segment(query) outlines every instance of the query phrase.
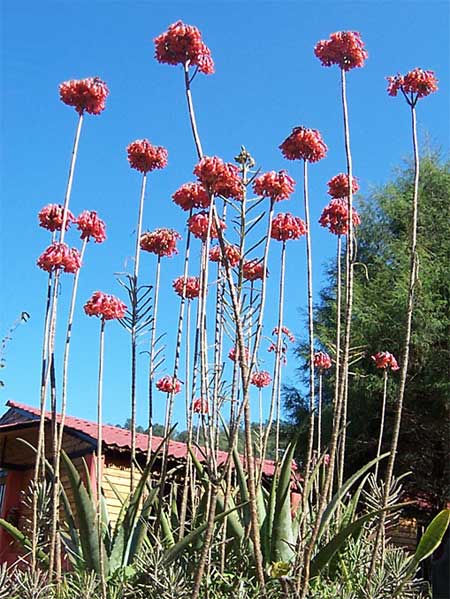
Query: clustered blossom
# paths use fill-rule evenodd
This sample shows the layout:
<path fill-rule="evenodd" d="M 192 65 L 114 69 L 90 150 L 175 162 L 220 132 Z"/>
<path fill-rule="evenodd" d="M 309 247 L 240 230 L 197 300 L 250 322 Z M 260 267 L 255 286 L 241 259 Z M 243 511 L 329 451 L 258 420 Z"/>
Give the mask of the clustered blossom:
<path fill-rule="evenodd" d="M 438 82 L 433 71 L 425 70 L 419 68 L 415 68 L 403 76 L 399 74 L 396 76 L 391 76 L 387 77 L 388 83 L 387 91 L 390 96 L 397 96 L 399 90 L 406 94 L 416 95 L 416 98 L 420 98 L 425 97 L 438 90 L 437 82 Z"/>
<path fill-rule="evenodd" d="M 154 39 L 155 47 L 155 57 L 158 62 L 173 65 L 179 64 L 196 66 L 204 74 L 214 74 L 214 63 L 212 59 L 210 50 L 202 40 L 200 31 L 194 26 L 186 25 L 182 21 L 178 21 L 169 26 L 168 30 Z"/>
<path fill-rule="evenodd" d="M 399 367 L 396 359 L 391 353 L 386 351 L 387 352 L 378 352 L 371 357 L 375 362 L 376 367 L 380 369 L 386 369 L 390 368 L 393 372 L 399 370 Z"/>
<path fill-rule="evenodd" d="M 233 267 L 237 266 L 239 264 L 241 257 L 240 250 L 237 246 L 229 244 L 225 246 L 224 252 L 227 260 L 230 266 Z M 225 263 L 220 246 L 216 246 L 210 249 L 209 257 L 212 262 L 220 262 L 223 264 Z"/>
<path fill-rule="evenodd" d="M 260 389 L 269 385 L 272 381 L 272 379 L 268 371 L 261 371 L 253 373 L 250 380 L 251 384 L 255 386 Z"/>
<path fill-rule="evenodd" d="M 87 239 L 89 241 L 91 236 L 95 241 L 97 243 L 101 243 L 106 240 L 106 229 L 105 222 L 97 216 L 96 211 L 92 211 L 84 210 L 75 221 L 77 227 L 81 232 L 81 240 Z"/>
<path fill-rule="evenodd" d="M 131 167 L 132 168 L 144 173 L 157 169 L 162 169 L 167 165 L 168 153 L 164 147 L 158 146 L 153 146 L 146 138 L 141 140 L 137 140 L 129 144 L 127 148 L 128 160 Z"/>
<path fill-rule="evenodd" d="M 236 362 L 236 360 L 238 356 L 238 350 L 236 347 L 232 347 L 230 351 L 229 350 L 228 358 L 234 362 Z M 249 350 L 246 346 L 244 352 L 244 361 L 248 363 L 249 357 Z"/>
<path fill-rule="evenodd" d="M 282 337 L 282 341 L 280 349 L 281 357 L 283 364 L 287 364 L 286 352 L 287 354 L 287 345 L 286 341 L 295 342 L 295 338 L 291 331 L 286 326 L 282 326 L 281 329 Z M 273 352 L 278 353 L 278 343 L 272 342 L 268 348 L 268 352 Z M 279 327 L 275 327 L 272 332 L 272 335 L 278 335 L 279 331 Z"/>
<path fill-rule="evenodd" d="M 198 398 L 194 400 L 193 405 L 193 412 L 199 414 L 208 414 L 209 410 L 208 402 L 209 401 Z"/>
<path fill-rule="evenodd" d="M 208 208 L 211 202 L 211 199 L 204 186 L 200 183 L 195 182 L 193 183 L 187 183 L 181 186 L 172 196 L 173 201 L 184 210 L 188 211 L 194 208 Z"/>
<path fill-rule="evenodd" d="M 292 343 L 295 342 L 295 337 L 288 327 L 282 325 L 281 329 L 281 333 L 286 336 L 288 340 Z M 272 335 L 278 335 L 279 331 L 279 327 L 275 327 L 272 332 Z"/>
<path fill-rule="evenodd" d="M 292 132 L 282 143 L 279 147 L 284 157 L 289 160 L 303 160 L 309 162 L 316 162 L 324 158 L 328 149 L 321 136 L 318 130 L 301 127 L 295 127 Z"/>
<path fill-rule="evenodd" d="M 177 278 L 173 281 L 172 285 L 176 293 L 181 297 L 189 299 L 193 299 L 199 297 L 200 283 L 199 278 L 194 276 L 185 278 L 182 276 Z"/>
<path fill-rule="evenodd" d="M 58 204 L 49 204 L 41 209 L 38 214 L 39 224 L 42 227 L 52 232 L 61 230 L 63 221 L 64 209 L 62 205 Z M 74 215 L 67 209 L 67 216 L 65 226 L 66 231 L 70 225 L 74 220 Z"/>
<path fill-rule="evenodd" d="M 208 229 L 209 215 L 207 211 L 203 211 L 191 216 L 188 220 L 188 227 L 191 233 L 197 238 L 201 239 L 202 241 L 206 241 L 208 234 Z M 210 238 L 215 239 L 218 237 L 218 232 L 215 220 L 212 217 L 210 231 Z M 226 225 L 224 221 L 218 219 L 220 229 L 222 230 L 226 229 Z"/>
<path fill-rule="evenodd" d="M 245 280 L 254 281 L 259 279 L 262 280 L 264 275 L 264 265 L 262 260 L 258 259 L 250 259 L 252 260 L 245 261 L 243 265 L 243 277 Z M 268 272 L 266 269 L 266 276 L 268 276 Z"/>
<path fill-rule="evenodd" d="M 182 238 L 179 233 L 172 229 L 164 228 L 159 228 L 151 232 L 145 232 L 141 235 L 140 242 L 140 246 L 142 250 L 153 253 L 160 257 L 166 256 L 167 257 L 171 257 L 177 253 L 176 241 Z"/>
<path fill-rule="evenodd" d="M 314 49 L 315 56 L 321 61 L 323 66 L 330 66 L 335 64 L 345 71 L 348 71 L 354 68 L 363 66 L 365 61 L 369 57 L 359 33 L 352 31 L 343 31 L 330 34 L 329 40 L 322 40 L 318 42 Z"/>
<path fill-rule="evenodd" d="M 336 235 L 348 235 L 348 205 L 346 200 L 340 199 L 333 199 L 324 209 L 318 223 L 324 227 L 329 229 L 330 232 Z M 361 220 L 356 210 L 353 207 L 352 212 L 352 218 L 353 226 L 357 226 L 361 224 Z"/>
<path fill-rule="evenodd" d="M 319 351 L 314 354 L 314 367 L 322 371 L 329 369 L 332 365 L 332 362 L 330 356 L 325 352 Z"/>
<path fill-rule="evenodd" d="M 104 320 L 121 319 L 125 316 L 127 307 L 120 299 L 112 295 L 106 294 L 97 290 L 84 306 L 84 310 L 87 315 L 100 317 Z"/>
<path fill-rule="evenodd" d="M 337 199 L 348 198 L 349 194 L 349 183 L 348 174 L 340 173 L 329 180 L 327 184 L 329 189 L 328 190 L 328 194 L 333 198 Z M 352 176 L 352 193 L 356 193 L 359 189 L 358 179 Z"/>
<path fill-rule="evenodd" d="M 182 384 L 177 378 L 167 375 L 160 379 L 156 382 L 156 386 L 158 390 L 163 392 L 176 394 L 180 392 Z"/>
<path fill-rule="evenodd" d="M 305 222 L 300 217 L 296 217 L 289 213 L 281 213 L 273 219 L 271 227 L 271 237 L 276 240 L 281 241 L 285 241 L 291 239 L 297 239 L 306 234 L 307 230 Z"/>
<path fill-rule="evenodd" d="M 70 248 L 66 243 L 54 242 L 41 254 L 37 261 L 37 265 L 42 269 L 48 272 L 54 271 L 58 269 L 63 269 L 64 272 L 73 274 L 77 272 L 81 266 L 81 258 L 77 248 Z"/>
<path fill-rule="evenodd" d="M 208 191 L 215 196 L 221 196 L 225 198 L 233 198 L 238 200 L 242 200 L 243 194 L 243 184 L 239 174 L 239 168 L 230 163 L 226 163 L 217 156 L 210 157 L 204 156 L 195 167 L 193 172 Z"/>
<path fill-rule="evenodd" d="M 282 170 L 278 172 L 272 171 L 262 174 L 254 180 L 253 187 L 254 193 L 262 197 L 269 197 L 274 202 L 287 199 L 293 193 L 295 186 L 295 182 L 293 178 L 289 176 L 285 170 Z"/>
<path fill-rule="evenodd" d="M 90 114 L 97 115 L 101 113 L 105 108 L 105 102 L 109 92 L 107 84 L 97 77 L 78 80 L 71 80 L 61 83 L 59 87 L 60 98 L 62 102 L 70 106 L 73 106 L 80 115 L 86 112 Z"/>

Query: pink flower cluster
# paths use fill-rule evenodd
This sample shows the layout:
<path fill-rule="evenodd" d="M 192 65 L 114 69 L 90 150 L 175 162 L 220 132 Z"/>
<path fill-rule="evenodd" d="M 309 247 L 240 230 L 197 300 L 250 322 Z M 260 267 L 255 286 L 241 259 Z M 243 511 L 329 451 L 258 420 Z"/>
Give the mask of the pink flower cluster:
<path fill-rule="evenodd" d="M 158 390 L 166 393 L 171 393 L 176 394 L 181 391 L 182 384 L 177 378 L 167 375 L 160 379 L 156 382 L 156 386 Z"/>
<path fill-rule="evenodd" d="M 174 230 L 166 228 L 159 228 L 152 232 L 145 232 L 141 235 L 140 242 L 140 246 L 142 250 L 153 253 L 161 257 L 165 256 L 170 257 L 177 253 L 177 248 L 176 246 L 177 240 L 181 239 L 179 233 Z"/>
<path fill-rule="evenodd" d="M 237 246 L 229 244 L 225 246 L 225 250 L 224 250 L 226 258 L 230 266 L 233 267 L 237 266 L 239 264 L 241 257 L 240 250 Z M 221 247 L 218 245 L 210 249 L 209 257 L 212 262 L 221 262 L 223 265 L 225 262 L 222 255 Z"/>
<path fill-rule="evenodd" d="M 301 127 L 295 127 L 292 132 L 282 143 L 279 147 L 287 160 L 304 160 L 308 162 L 316 162 L 324 158 L 328 149 L 321 136 L 318 130 Z"/>
<path fill-rule="evenodd" d="M 212 195 L 242 200 L 243 194 L 243 184 L 239 174 L 239 169 L 234 165 L 230 163 L 226 163 L 218 157 L 214 156 L 212 157 L 203 157 L 195 167 L 193 172 L 204 186 Z"/>
<path fill-rule="evenodd" d="M 398 91 L 402 91 L 406 94 L 416 95 L 417 98 L 423 98 L 438 90 L 437 82 L 438 82 L 433 71 L 425 70 L 419 68 L 415 68 L 403 76 L 399 74 L 396 76 L 391 76 L 387 77 L 388 83 L 387 91 L 390 96 L 397 96 Z"/>
<path fill-rule="evenodd" d="M 49 204 L 41 209 L 38 214 L 39 224 L 42 227 L 52 232 L 56 231 L 60 231 L 62 226 L 64 209 L 62 205 L 58 204 Z M 70 223 L 74 221 L 74 216 L 68 209 L 65 226 L 65 230 L 69 229 Z"/>
<path fill-rule="evenodd" d="M 238 356 L 238 350 L 236 347 L 232 347 L 230 351 L 229 350 L 228 358 L 234 362 L 235 362 Z M 249 358 L 249 350 L 246 346 L 244 352 L 244 358 L 245 362 L 248 362 Z"/>
<path fill-rule="evenodd" d="M 202 241 L 206 241 L 208 233 L 208 227 L 209 215 L 207 211 L 202 211 L 198 213 L 191 216 L 188 220 L 188 227 L 191 233 L 197 238 L 201 239 Z M 218 233 L 216 223 L 213 218 L 211 222 L 210 233 L 210 238 L 215 240 L 218 236 Z M 219 225 L 221 230 L 227 229 L 225 222 L 219 219 Z"/>
<path fill-rule="evenodd" d="M 280 213 L 273 219 L 271 227 L 271 237 L 276 240 L 281 241 L 286 241 L 290 239 L 297 239 L 306 234 L 307 230 L 306 225 L 302 219 L 298 217 L 296 217 L 289 213 Z"/>
<path fill-rule="evenodd" d="M 209 49 L 202 40 L 200 31 L 194 26 L 186 25 L 182 21 L 178 21 L 169 26 L 168 30 L 154 39 L 155 47 L 155 57 L 158 62 L 172 65 L 183 64 L 196 66 L 204 74 L 214 74 L 214 63 Z"/>
<path fill-rule="evenodd" d="M 272 171 L 262 174 L 254 180 L 253 189 L 258 196 L 271 198 L 273 202 L 288 199 L 290 195 L 294 192 L 295 182 L 293 178 L 289 176 L 285 170 L 282 170 L 278 172 Z"/>
<path fill-rule="evenodd" d="M 282 325 L 281 330 L 282 334 L 286 336 L 288 340 L 292 343 L 295 342 L 295 337 L 288 327 Z M 279 331 L 279 327 L 275 327 L 272 332 L 272 335 L 278 335 Z"/>
<path fill-rule="evenodd" d="M 331 34 L 328 40 L 322 40 L 318 42 L 314 49 L 314 53 L 324 66 L 330 66 L 335 64 L 345 71 L 348 71 L 354 68 L 363 66 L 365 61 L 369 57 L 359 33 L 352 31 L 342 31 Z"/>
<path fill-rule="evenodd" d="M 195 182 L 196 183 L 187 183 L 181 186 L 172 196 L 173 201 L 184 210 L 188 211 L 194 208 L 208 208 L 211 202 L 210 196 L 203 185 Z"/>
<path fill-rule="evenodd" d="M 250 281 L 254 281 L 259 279 L 262 280 L 264 275 L 264 265 L 262 259 L 250 259 L 252 260 L 245 261 L 243 265 L 243 278 Z M 268 271 L 266 271 L 266 278 L 268 275 Z"/>
<path fill-rule="evenodd" d="M 63 269 L 64 272 L 73 274 L 77 272 L 81 266 L 81 258 L 77 248 L 70 248 L 66 243 L 54 242 L 41 254 L 37 261 L 37 265 L 42 269 L 48 272 L 54 271 L 58 269 Z"/>
<path fill-rule="evenodd" d="M 198 297 L 199 293 L 200 285 L 199 278 L 194 276 L 185 278 L 182 276 L 177 278 L 173 281 L 172 285 L 175 291 L 180 297 L 184 297 L 188 299 L 193 299 Z"/>
<path fill-rule="evenodd" d="M 87 315 L 100 317 L 104 320 L 120 319 L 125 317 L 127 307 L 120 299 L 112 295 L 106 294 L 97 290 L 84 306 L 84 310 Z"/>
<path fill-rule="evenodd" d="M 209 410 L 208 401 L 201 398 L 198 398 L 194 400 L 193 405 L 193 412 L 199 414 L 208 414 Z"/>
<path fill-rule="evenodd" d="M 129 144 L 127 148 L 128 160 L 131 167 L 132 168 L 144 173 L 157 169 L 162 169 L 167 165 L 168 153 L 164 147 L 158 146 L 153 146 L 146 138 L 141 140 L 137 140 Z"/>
<path fill-rule="evenodd" d="M 347 201 L 342 199 L 333 199 L 324 209 L 319 220 L 320 225 L 329 229 L 330 232 L 336 235 L 348 235 L 348 208 Z M 361 224 L 360 218 L 356 210 L 353 207 L 352 212 L 352 218 L 353 226 L 357 226 Z"/>
<path fill-rule="evenodd" d="M 253 385 L 260 389 L 267 386 L 271 384 L 272 380 L 271 376 L 270 376 L 269 372 L 265 371 L 260 371 L 252 374 L 250 381 L 252 385 Z"/>
<path fill-rule="evenodd" d="M 321 371 L 327 370 L 327 369 L 331 368 L 332 364 L 332 362 L 330 356 L 325 352 L 323 352 L 319 351 L 314 354 L 314 367 Z"/>
<path fill-rule="evenodd" d="M 328 182 L 328 194 L 333 198 L 337 199 L 348 198 L 350 189 L 349 188 L 349 179 L 347 174 L 341 173 L 331 178 Z M 352 177 L 352 193 L 356 193 L 359 189 L 358 180 L 354 177 Z"/>
<path fill-rule="evenodd" d="M 105 102 L 109 92 L 107 84 L 97 77 L 78 80 L 71 80 L 61 83 L 59 87 L 60 99 L 66 104 L 74 107 L 80 115 L 86 112 L 90 114 L 97 115 L 101 113 L 105 107 Z"/>
<path fill-rule="evenodd" d="M 76 220 L 77 227 L 81 232 L 81 240 L 87 239 L 89 241 L 91 236 L 94 239 L 96 243 L 101 243 L 106 240 L 106 226 L 103 220 L 99 218 L 96 211 L 91 211 L 85 210 L 80 214 Z"/>
<path fill-rule="evenodd" d="M 389 352 L 385 351 L 383 352 L 378 352 L 371 357 L 375 362 L 376 367 L 380 369 L 385 369 L 389 368 L 393 371 L 400 370 L 396 358 Z"/>

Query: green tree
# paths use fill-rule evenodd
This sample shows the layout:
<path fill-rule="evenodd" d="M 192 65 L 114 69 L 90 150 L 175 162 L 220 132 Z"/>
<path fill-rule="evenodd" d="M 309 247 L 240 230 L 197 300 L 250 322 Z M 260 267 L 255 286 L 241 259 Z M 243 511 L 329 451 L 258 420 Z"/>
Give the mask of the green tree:
<path fill-rule="evenodd" d="M 411 496 L 424 498 L 432 511 L 440 508 L 449 495 L 450 389 L 450 163 L 445 163 L 436 155 L 422 157 L 419 206 L 419 277 L 413 325 L 412 347 L 405 399 L 405 404 L 396 469 L 397 473 L 412 471 L 405 484 Z M 375 455 L 380 421 L 382 390 L 382 377 L 370 357 L 378 351 L 390 351 L 399 359 L 404 336 L 406 296 L 408 278 L 408 231 L 413 184 L 411 167 L 398 171 L 393 181 L 365 198 L 359 198 L 358 207 L 362 222 L 357 231 L 358 263 L 355 267 L 354 315 L 352 329 L 352 347 L 362 346 L 361 359 L 353 365 L 349 393 L 349 424 L 347 432 L 348 446 L 346 468 L 351 472 Z M 328 285 L 323 290 L 315 313 L 317 339 L 326 351 L 334 344 L 335 328 L 335 264 L 329 264 Z M 300 389 L 285 389 L 285 403 L 295 423 L 305 426 L 305 403 Z M 392 373 L 389 377 L 389 401 L 383 449 L 388 451 L 391 436 L 393 408 L 397 395 L 398 374 Z M 333 393 L 333 378 L 325 376 L 324 391 L 325 410 L 324 415 L 325 440 L 331 425 L 330 403 Z M 299 370 L 304 377 L 305 346 L 300 345 L 297 350 L 301 363 Z"/>

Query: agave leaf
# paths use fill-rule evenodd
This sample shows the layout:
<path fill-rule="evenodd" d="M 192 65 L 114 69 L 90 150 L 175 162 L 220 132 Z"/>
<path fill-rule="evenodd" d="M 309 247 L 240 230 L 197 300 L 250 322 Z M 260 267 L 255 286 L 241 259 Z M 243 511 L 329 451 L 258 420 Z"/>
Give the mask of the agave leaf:
<path fill-rule="evenodd" d="M 130 560 L 133 560 L 140 552 L 145 540 L 148 527 L 148 519 L 153 503 L 158 495 L 159 488 L 155 487 L 148 496 L 144 502 L 138 522 L 136 524 L 134 531 L 130 549 Z"/>
<path fill-rule="evenodd" d="M 420 562 L 428 557 L 438 548 L 441 543 L 445 533 L 450 524 L 450 509 L 445 509 L 438 513 L 426 529 L 421 539 L 420 540 L 415 553 L 408 568 L 409 575 L 414 575 Z"/>
<path fill-rule="evenodd" d="M 276 496 L 277 484 L 278 476 L 275 472 L 272 480 L 265 518 L 262 523 L 261 530 L 261 541 L 263 557 L 266 563 L 270 563 L 271 553 L 271 538 L 274 514 L 275 510 Z"/>
<path fill-rule="evenodd" d="M 0 519 L 0 526 L 10 534 L 23 548 L 27 550 L 32 551 L 32 541 L 21 531 L 9 522 L 1 518 Z M 42 549 L 38 549 L 37 554 L 37 558 L 46 566 L 48 566 L 48 557 Z"/>
<path fill-rule="evenodd" d="M 292 548 L 294 541 L 291 512 L 290 490 L 292 477 L 292 464 L 294 453 L 296 446 L 296 442 L 291 442 L 285 451 L 281 464 L 279 478 L 277 482 L 275 509 L 273 520 L 271 535 L 271 562 L 284 562 L 289 563 L 293 558 L 295 554 Z"/>

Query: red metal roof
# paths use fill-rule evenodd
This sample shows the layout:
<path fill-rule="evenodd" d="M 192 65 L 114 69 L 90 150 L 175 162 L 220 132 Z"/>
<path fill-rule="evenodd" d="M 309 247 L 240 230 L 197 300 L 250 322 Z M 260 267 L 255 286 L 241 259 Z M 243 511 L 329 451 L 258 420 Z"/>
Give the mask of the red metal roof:
<path fill-rule="evenodd" d="M 40 410 L 31 406 L 12 401 L 8 401 L 6 405 L 16 411 L 17 417 L 10 413 L 6 421 L 3 417 L 0 421 L 0 432 L 10 427 L 38 419 L 40 415 Z M 131 431 L 110 425 L 102 425 L 103 444 L 112 449 L 116 448 L 120 450 L 131 451 Z M 71 431 L 89 437 L 93 442 L 97 442 L 98 436 L 98 425 L 94 422 L 66 415 L 64 427 Z M 171 458 L 178 459 L 186 458 L 187 452 L 187 444 L 170 440 L 168 453 Z M 136 433 L 136 451 L 147 452 L 148 434 Z M 263 470 L 264 475 L 270 476 L 274 474 L 275 466 L 273 460 L 265 460 Z M 227 460 L 228 453 L 224 451 L 218 451 L 216 456 L 219 464 L 223 463 Z M 156 451 L 162 441 L 162 437 L 152 437 L 152 451 Z M 51 418 L 51 412 L 46 412 L 45 417 L 48 422 Z M 56 421 L 60 422 L 61 417 L 58 413 Z M 199 458 L 201 459 L 201 453 L 197 452 Z M 25 418 L 28 413 L 31 418 Z"/>

